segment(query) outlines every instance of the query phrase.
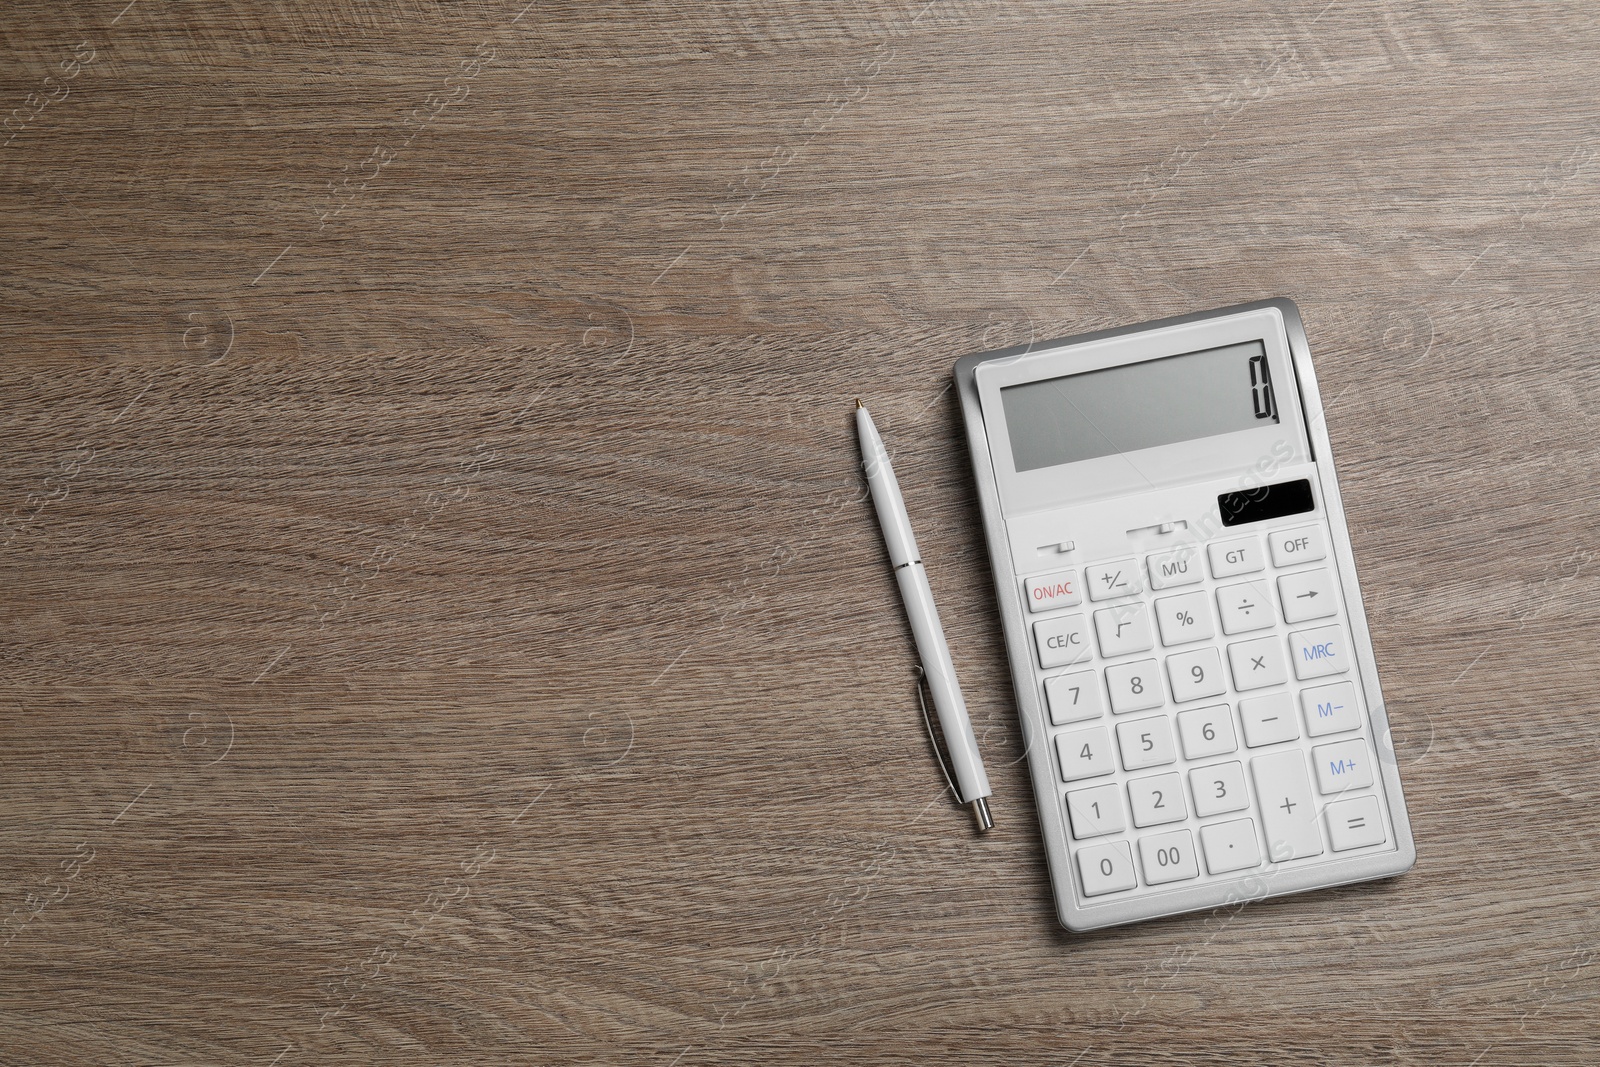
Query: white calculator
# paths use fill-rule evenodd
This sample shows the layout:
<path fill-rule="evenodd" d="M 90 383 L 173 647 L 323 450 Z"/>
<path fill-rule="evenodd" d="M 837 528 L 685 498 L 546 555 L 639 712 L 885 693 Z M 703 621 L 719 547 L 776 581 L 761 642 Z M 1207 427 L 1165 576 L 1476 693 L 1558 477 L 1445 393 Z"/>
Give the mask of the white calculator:
<path fill-rule="evenodd" d="M 963 358 L 956 369 L 1004 630 L 1059 917 L 1067 929 L 1085 931 L 1243 901 L 1395 875 L 1412 867 L 1415 855 L 1313 369 L 1297 309 L 1289 300 L 1274 300 Z"/>

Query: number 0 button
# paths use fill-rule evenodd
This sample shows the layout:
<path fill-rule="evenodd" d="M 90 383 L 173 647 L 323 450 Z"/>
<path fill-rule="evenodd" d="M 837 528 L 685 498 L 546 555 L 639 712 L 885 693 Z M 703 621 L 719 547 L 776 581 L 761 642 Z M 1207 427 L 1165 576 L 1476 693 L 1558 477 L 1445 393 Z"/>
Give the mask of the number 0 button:
<path fill-rule="evenodd" d="M 1120 841 L 1099 845 L 1088 846 L 1079 850 L 1077 859 L 1084 896 L 1089 897 L 1133 889 L 1137 884 L 1130 848 L 1127 842 Z"/>

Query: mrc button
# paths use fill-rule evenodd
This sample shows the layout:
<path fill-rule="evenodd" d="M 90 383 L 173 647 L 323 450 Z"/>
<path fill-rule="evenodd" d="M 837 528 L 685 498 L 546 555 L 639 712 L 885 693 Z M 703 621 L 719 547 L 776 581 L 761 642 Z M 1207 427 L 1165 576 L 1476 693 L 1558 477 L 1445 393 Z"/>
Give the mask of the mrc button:
<path fill-rule="evenodd" d="M 1283 567 L 1325 559 L 1326 553 L 1326 540 L 1321 526 L 1307 526 L 1270 534 L 1269 539 L 1274 566 Z"/>

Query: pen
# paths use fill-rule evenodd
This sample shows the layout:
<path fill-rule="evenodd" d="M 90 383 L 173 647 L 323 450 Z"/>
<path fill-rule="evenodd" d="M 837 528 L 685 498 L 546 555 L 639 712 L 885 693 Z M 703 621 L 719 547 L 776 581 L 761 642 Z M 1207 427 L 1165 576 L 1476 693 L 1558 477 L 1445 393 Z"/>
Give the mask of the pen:
<path fill-rule="evenodd" d="M 994 827 L 987 800 L 991 791 L 934 602 L 901 493 L 880 436 L 867 409 L 857 399 L 856 422 L 868 484 L 917 647 L 925 677 L 949 751 L 959 798 L 972 812 L 980 833 Z"/>

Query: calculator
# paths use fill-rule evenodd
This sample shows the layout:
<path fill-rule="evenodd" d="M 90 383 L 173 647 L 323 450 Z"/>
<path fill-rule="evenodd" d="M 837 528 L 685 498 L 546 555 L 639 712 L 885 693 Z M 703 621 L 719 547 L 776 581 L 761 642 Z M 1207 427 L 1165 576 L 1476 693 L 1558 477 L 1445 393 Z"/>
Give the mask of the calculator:
<path fill-rule="evenodd" d="M 1078 932 L 1398 874 L 1413 866 L 1415 853 L 1308 345 L 1295 304 L 1283 298 L 962 358 L 955 368 L 1027 755 L 1060 922 Z"/>

